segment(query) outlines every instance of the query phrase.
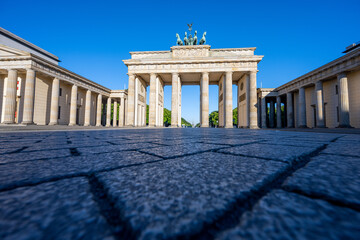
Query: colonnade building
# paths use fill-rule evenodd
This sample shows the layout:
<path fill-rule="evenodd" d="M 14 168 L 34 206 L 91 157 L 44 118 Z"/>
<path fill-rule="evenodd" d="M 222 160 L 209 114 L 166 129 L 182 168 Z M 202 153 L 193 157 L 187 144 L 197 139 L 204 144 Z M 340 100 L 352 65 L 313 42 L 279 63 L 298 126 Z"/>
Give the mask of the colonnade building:
<path fill-rule="evenodd" d="M 257 66 L 263 57 L 254 54 L 255 48 L 211 49 L 209 45 L 188 45 L 186 46 L 177 46 L 171 47 L 171 51 L 130 52 L 132 58 L 124 61 L 128 68 L 129 81 L 127 121 L 129 125 L 139 126 L 139 117 L 142 118 L 141 112 L 142 107 L 138 100 L 142 98 L 138 89 L 140 85 L 142 89 L 150 85 L 149 102 L 149 126 L 154 127 L 159 126 L 163 126 L 164 85 L 172 85 L 171 112 L 171 127 L 177 127 L 181 126 L 181 89 L 183 85 L 200 85 L 200 121 L 201 127 L 209 127 L 209 84 L 219 85 L 218 105 L 219 107 L 219 127 L 233 128 L 233 103 L 232 86 L 237 85 L 239 89 L 237 97 L 239 119 L 241 119 L 238 124 L 239 127 L 254 128 L 258 128 L 256 77 L 258 71 Z"/>
<path fill-rule="evenodd" d="M 140 127 L 147 125 L 147 98 L 149 106 L 148 126 L 153 127 L 164 127 L 164 86 L 172 85 L 171 110 L 171 127 L 181 127 L 181 111 L 182 85 L 200 85 L 200 126 L 209 128 L 209 85 L 218 85 L 218 95 L 219 127 L 233 128 L 233 108 L 238 107 L 238 120 L 237 127 L 247 128 L 320 127 L 360 127 L 360 45 L 353 44 L 345 51 L 345 55 L 279 87 L 271 89 L 256 88 L 258 64 L 264 56 L 254 55 L 255 48 L 211 49 L 210 45 L 196 45 L 174 46 L 168 51 L 130 52 L 131 58 L 123 61 L 128 68 L 129 85 L 127 90 L 112 90 L 59 66 L 60 58 L 5 30 L 0 27 L 0 120 L 2 124 L 72 125 L 117 127 L 130 126 Z M 232 86 L 237 85 L 237 94 L 233 96 Z M 237 98 L 237 104 L 233 107 L 233 97 Z"/>
<path fill-rule="evenodd" d="M 352 44 L 344 51 L 345 55 L 318 68 L 285 84 L 273 89 L 257 89 L 258 101 L 259 126 L 263 128 L 281 128 L 285 127 L 292 128 L 322 128 L 351 127 L 360 128 L 360 44 Z"/>
<path fill-rule="evenodd" d="M 121 90 L 114 91 L 57 65 L 60 62 L 58 57 L 9 32 L 4 29 L 0 28 L 0 113 L 1 123 L 11 124 L 18 123 L 24 124 L 53 125 L 60 124 L 64 125 L 105 126 L 122 126 L 126 125 L 126 120 L 125 115 L 127 103 L 127 91 Z M 111 105 L 113 104 L 113 119 L 111 122 Z"/>

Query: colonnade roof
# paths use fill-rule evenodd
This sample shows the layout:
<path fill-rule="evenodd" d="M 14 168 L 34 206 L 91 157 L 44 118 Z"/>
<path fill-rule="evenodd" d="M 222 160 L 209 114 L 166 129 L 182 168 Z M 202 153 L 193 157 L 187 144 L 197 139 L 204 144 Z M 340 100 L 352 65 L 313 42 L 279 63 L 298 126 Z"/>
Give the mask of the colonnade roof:
<path fill-rule="evenodd" d="M 1 44 L 0 45 L 0 68 L 6 69 L 10 69 L 10 68 L 19 70 L 20 72 L 24 72 L 28 69 L 31 68 L 42 74 L 46 76 L 54 77 L 58 78 L 63 81 L 75 84 L 86 89 L 90 88 L 90 90 L 104 94 L 109 95 L 111 90 L 95 82 L 84 77 L 54 63 L 50 61 L 32 53 L 21 50 Z"/>
<path fill-rule="evenodd" d="M 7 44 L 5 45 L 19 49 L 19 50 L 28 51 L 32 53 L 41 57 L 46 57 L 56 62 L 60 62 L 59 58 L 53 54 L 33 44 L 14 34 L 0 27 L 0 42 L 3 42 Z"/>
<path fill-rule="evenodd" d="M 294 91 L 301 87 L 312 86 L 316 83 L 314 82 L 330 79 L 335 77 L 339 74 L 343 72 L 348 72 L 360 69 L 360 48 L 355 50 L 324 65 L 299 77 L 276 88 L 275 91 L 279 91 L 279 94 L 283 94 L 289 91 Z"/>

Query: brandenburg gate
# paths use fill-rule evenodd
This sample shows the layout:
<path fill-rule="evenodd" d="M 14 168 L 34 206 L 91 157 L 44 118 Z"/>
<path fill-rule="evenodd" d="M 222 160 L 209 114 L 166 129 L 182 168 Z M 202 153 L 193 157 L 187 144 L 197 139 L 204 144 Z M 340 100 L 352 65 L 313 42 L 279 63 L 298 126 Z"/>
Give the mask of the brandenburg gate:
<path fill-rule="evenodd" d="M 205 45 L 205 33 L 200 41 L 201 45 L 197 45 L 196 30 L 195 36 L 187 38 L 185 32 L 184 46 L 177 33 L 177 39 L 178 46 L 173 46 L 170 51 L 153 51 L 131 52 L 131 59 L 123 60 L 128 69 L 129 82 L 128 89 L 127 126 L 144 126 L 146 117 L 146 87 L 150 85 L 149 98 L 149 127 L 163 127 L 164 89 L 164 85 L 172 85 L 171 127 L 181 127 L 181 86 L 186 85 L 200 85 L 200 121 L 201 127 L 209 127 L 209 84 L 215 84 L 219 86 L 219 127 L 233 128 L 233 107 L 232 84 L 238 85 L 237 97 L 238 117 L 238 127 L 253 128 L 258 128 L 257 111 L 257 91 L 256 82 L 257 66 L 264 56 L 254 55 L 255 48 L 245 48 L 211 49 L 210 45 Z"/>

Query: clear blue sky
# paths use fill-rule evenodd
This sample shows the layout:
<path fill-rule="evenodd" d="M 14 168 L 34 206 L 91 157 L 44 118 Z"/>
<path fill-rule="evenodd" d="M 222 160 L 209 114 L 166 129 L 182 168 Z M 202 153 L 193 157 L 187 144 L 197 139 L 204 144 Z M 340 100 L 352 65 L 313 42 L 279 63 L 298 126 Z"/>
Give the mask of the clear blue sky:
<path fill-rule="evenodd" d="M 1 0 L 0 26 L 58 56 L 62 62 L 59 65 L 112 89 L 123 89 L 127 81 L 127 69 L 121 60 L 130 58 L 129 51 L 169 50 L 176 42 L 175 33 L 183 33 L 187 28 L 186 23 L 194 22 L 193 29 L 201 33 L 207 30 L 207 43 L 213 48 L 257 47 L 256 54 L 265 56 L 259 65 L 258 88 L 261 81 L 263 87 L 276 87 L 287 82 L 340 56 L 345 47 L 360 40 L 359 22 L 360 0 L 324 1 L 165 1 L 66 1 L 27 1 Z M 182 116 L 194 123 L 199 122 L 199 86 L 184 86 L 182 98 Z M 210 86 L 210 111 L 217 110 L 217 86 Z M 171 110 L 171 87 L 165 87 L 165 107 Z"/>

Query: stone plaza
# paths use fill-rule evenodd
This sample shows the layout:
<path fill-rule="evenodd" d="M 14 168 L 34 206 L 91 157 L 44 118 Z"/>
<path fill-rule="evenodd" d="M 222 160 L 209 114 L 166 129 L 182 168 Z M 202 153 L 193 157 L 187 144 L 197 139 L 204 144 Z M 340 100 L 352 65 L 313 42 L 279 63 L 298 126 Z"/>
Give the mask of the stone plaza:
<path fill-rule="evenodd" d="M 323 133 L 265 130 L 199 128 L 195 129 L 164 129 L 131 129 L 103 130 L 4 132 L 0 133 L 1 149 L 0 162 L 0 239 L 215 239 L 360 239 L 360 205 L 360 134 Z"/>

